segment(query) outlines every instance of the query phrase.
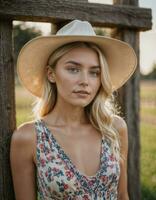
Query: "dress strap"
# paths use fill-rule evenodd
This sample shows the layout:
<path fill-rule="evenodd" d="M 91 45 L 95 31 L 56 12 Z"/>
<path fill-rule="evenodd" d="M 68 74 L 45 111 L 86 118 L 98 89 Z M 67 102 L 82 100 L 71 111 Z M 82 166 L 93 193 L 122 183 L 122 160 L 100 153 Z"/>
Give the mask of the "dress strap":
<path fill-rule="evenodd" d="M 49 142 L 49 135 L 46 129 L 42 123 L 42 120 L 41 119 L 37 119 L 36 121 L 35 119 L 35 126 L 37 137 L 37 145 L 41 143 L 45 144 L 45 143 Z"/>
<path fill-rule="evenodd" d="M 44 131 L 44 127 L 42 126 L 41 119 L 36 119 L 35 122 L 35 126 L 37 130 L 43 132 Z"/>

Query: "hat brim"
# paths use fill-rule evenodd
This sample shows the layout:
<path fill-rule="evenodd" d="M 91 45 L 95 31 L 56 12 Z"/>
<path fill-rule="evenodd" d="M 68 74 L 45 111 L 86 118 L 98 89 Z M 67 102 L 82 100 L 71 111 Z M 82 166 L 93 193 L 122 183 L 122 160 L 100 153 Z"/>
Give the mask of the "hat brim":
<path fill-rule="evenodd" d="M 41 97 L 43 84 L 45 77 L 45 67 L 47 64 L 48 59 L 52 52 L 62 45 L 76 41 L 80 41 L 91 42 L 99 46 L 101 50 L 104 54 L 108 63 L 111 80 L 112 81 L 113 91 L 114 91 L 121 87 L 131 76 L 134 72 L 136 68 L 137 64 L 137 58 L 135 53 L 132 47 L 128 44 L 122 41 L 115 39 L 107 37 L 101 36 L 75 35 L 71 36 L 66 35 L 64 36 L 53 35 L 49 36 L 41 36 L 33 39 L 24 45 L 20 52 L 18 56 L 17 63 L 17 71 L 19 78 L 21 82 L 32 94 L 36 96 Z"/>

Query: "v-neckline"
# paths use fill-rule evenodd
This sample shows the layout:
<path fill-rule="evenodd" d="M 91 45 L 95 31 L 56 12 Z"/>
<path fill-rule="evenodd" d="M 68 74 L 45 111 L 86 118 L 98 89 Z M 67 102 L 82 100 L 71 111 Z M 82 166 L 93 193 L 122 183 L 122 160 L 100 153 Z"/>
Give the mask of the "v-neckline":
<path fill-rule="evenodd" d="M 48 132 L 50 137 L 54 142 L 58 151 L 59 152 L 62 159 L 65 157 L 68 161 L 69 161 L 70 165 L 74 171 L 78 176 L 83 177 L 89 179 L 94 179 L 98 177 L 99 177 L 100 173 L 102 169 L 103 159 L 102 159 L 104 151 L 104 145 L 106 141 L 104 138 L 104 135 L 102 135 L 101 143 L 100 156 L 100 164 L 99 168 L 95 174 L 90 176 L 85 174 L 85 173 L 80 171 L 76 166 L 68 155 L 63 148 L 59 143 L 55 137 L 52 132 L 49 128 L 44 121 L 45 120 L 40 119 L 40 121 L 41 123 Z"/>

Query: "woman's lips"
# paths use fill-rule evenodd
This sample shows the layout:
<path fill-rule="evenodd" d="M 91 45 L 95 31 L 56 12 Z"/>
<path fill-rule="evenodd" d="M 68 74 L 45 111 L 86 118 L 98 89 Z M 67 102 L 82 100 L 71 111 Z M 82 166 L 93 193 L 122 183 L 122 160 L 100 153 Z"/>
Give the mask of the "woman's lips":
<path fill-rule="evenodd" d="M 76 93 L 89 94 L 91 94 L 87 91 L 83 90 L 79 90 L 74 92 Z"/>
<path fill-rule="evenodd" d="M 75 91 L 77 92 L 73 92 L 80 97 L 88 97 L 89 96 L 89 92 L 85 91 Z"/>

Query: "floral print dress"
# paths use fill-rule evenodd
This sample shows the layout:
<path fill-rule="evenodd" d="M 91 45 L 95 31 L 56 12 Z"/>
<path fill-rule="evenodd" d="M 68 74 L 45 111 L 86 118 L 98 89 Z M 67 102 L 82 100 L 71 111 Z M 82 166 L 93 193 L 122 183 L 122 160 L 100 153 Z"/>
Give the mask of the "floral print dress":
<path fill-rule="evenodd" d="M 101 159 L 100 168 L 94 176 L 87 176 L 80 172 L 72 162 L 68 156 L 61 147 L 50 130 L 48 128 L 45 123 L 42 119 L 37 119 L 35 122 L 35 127 L 37 135 L 37 174 L 36 172 L 37 191 L 38 199 L 41 200 L 117 200 L 117 190 L 120 173 L 120 166 L 118 161 L 114 157 L 111 151 L 109 141 L 102 137 L 101 148 Z"/>

